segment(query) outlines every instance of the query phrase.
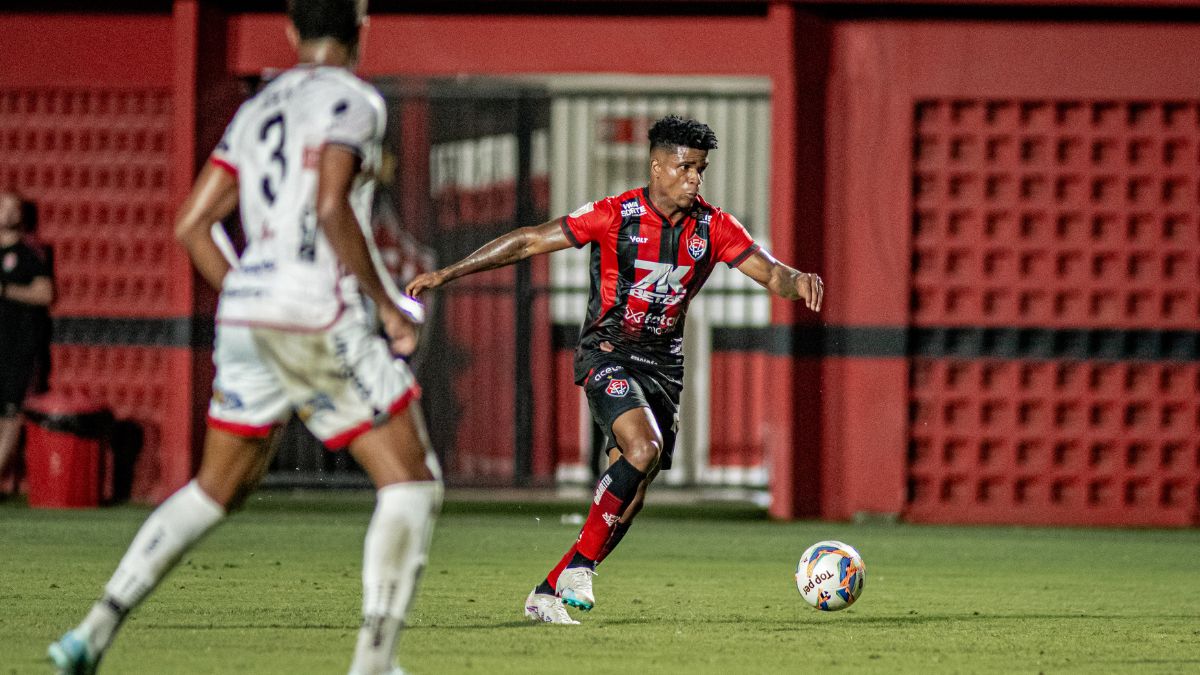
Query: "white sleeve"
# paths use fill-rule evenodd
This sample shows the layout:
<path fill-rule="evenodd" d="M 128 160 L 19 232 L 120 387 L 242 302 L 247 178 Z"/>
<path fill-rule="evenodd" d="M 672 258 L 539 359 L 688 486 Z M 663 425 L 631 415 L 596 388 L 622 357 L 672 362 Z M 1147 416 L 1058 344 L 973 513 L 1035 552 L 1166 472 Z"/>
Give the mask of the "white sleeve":
<path fill-rule="evenodd" d="M 342 95 L 334 97 L 330 114 L 330 124 L 324 142 L 344 146 L 361 156 L 366 156 L 366 147 L 381 140 L 383 128 L 383 104 L 358 92 L 347 91 Z"/>

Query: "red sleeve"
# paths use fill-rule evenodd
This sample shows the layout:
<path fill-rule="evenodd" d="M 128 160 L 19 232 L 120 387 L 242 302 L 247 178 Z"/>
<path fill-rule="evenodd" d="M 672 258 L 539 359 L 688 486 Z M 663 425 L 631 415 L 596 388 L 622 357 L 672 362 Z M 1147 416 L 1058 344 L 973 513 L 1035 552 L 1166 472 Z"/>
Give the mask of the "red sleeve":
<path fill-rule="evenodd" d="M 611 197 L 586 204 L 570 214 L 562 218 L 561 227 L 573 246 L 577 248 L 594 241 L 601 240 L 604 234 L 620 222 L 620 205 L 615 197 Z"/>
<path fill-rule="evenodd" d="M 716 259 L 725 263 L 730 267 L 737 267 L 756 251 L 760 248 L 742 224 L 732 215 L 721 211 L 713 221 L 710 237 L 714 245 Z"/>

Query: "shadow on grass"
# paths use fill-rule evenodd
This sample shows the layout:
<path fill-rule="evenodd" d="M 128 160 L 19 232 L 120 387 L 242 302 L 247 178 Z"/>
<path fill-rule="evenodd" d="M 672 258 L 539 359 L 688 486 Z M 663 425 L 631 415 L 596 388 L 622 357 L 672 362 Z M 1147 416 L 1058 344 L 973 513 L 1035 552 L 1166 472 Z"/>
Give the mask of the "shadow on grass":
<path fill-rule="evenodd" d="M 461 630 L 514 629 L 537 628 L 544 625 L 544 622 L 536 622 L 526 619 L 520 620 L 498 621 L 494 623 L 483 623 L 479 622 L 458 624 L 441 623 L 434 625 L 426 624 L 409 626 L 404 629 L 407 631 L 420 630 Z M 601 628 L 609 626 L 637 625 L 642 624 L 655 624 L 662 625 L 664 621 L 648 618 L 631 618 L 627 619 L 596 619 L 589 621 L 585 619 L 579 629 L 586 629 L 589 624 L 594 628 Z M 561 630 L 555 628 L 549 630 Z"/>
<path fill-rule="evenodd" d="M 1129 665 L 1169 665 L 1192 664 L 1200 664 L 1200 659 L 1155 659 L 1148 658 L 1144 659 L 1105 660 L 1094 661 L 1094 663 Z"/>
<path fill-rule="evenodd" d="M 293 630 L 349 630 L 358 631 L 359 623 L 331 624 L 297 623 L 293 624 L 281 623 L 255 623 L 251 622 L 241 623 L 156 623 L 152 625 L 147 624 L 139 625 L 137 630 L 167 630 L 171 631 L 182 630 L 217 630 L 221 631 L 230 630 L 253 630 L 270 629 Z"/>
<path fill-rule="evenodd" d="M 668 504 L 650 504 L 638 516 L 639 521 L 658 519 L 693 520 L 758 521 L 768 520 L 767 512 L 751 504 L 734 502 L 717 502 L 694 505 Z M 591 502 L 572 500 L 557 502 L 478 502 L 474 501 L 448 502 L 443 507 L 443 515 L 509 515 L 524 516 L 548 514 L 555 517 L 565 513 L 584 513 Z"/>
<path fill-rule="evenodd" d="M 1019 621 L 1042 620 L 1067 621 L 1090 620 L 1122 621 L 1134 619 L 1196 619 L 1196 615 L 1184 614 L 1171 615 L 1158 613 L 1141 615 L 1125 614 L 1090 614 L 1068 613 L 1012 614 L 910 614 L 891 616 L 863 616 L 847 615 L 847 622 L 857 625 L 872 625 L 895 626 L 918 625 L 944 623 L 961 623 L 985 621 Z"/>
<path fill-rule="evenodd" d="M 245 513 L 337 514 L 370 513 L 374 506 L 374 493 L 370 491 L 322 491 L 260 490 L 252 495 L 245 508 Z M 443 506 L 442 515 L 554 516 L 586 512 L 588 502 L 579 500 L 539 501 L 485 501 L 473 500 L 447 501 Z M 638 519 L 669 519 L 747 521 L 765 521 L 768 517 L 766 511 L 749 503 L 737 502 L 706 502 L 699 504 L 649 504 Z"/>
<path fill-rule="evenodd" d="M 229 623 L 176 623 L 156 623 L 152 626 L 139 626 L 138 630 L 193 631 L 225 631 L 234 630 L 238 631 L 270 629 L 287 630 L 316 630 L 357 631 L 359 627 L 358 623 L 350 624 L 286 623 L 255 623 L 251 622 Z M 430 630 L 487 629 L 504 629 L 534 627 L 541 625 L 526 619 L 498 621 L 493 623 L 455 623 L 419 624 L 409 625 L 404 628 L 405 632 Z M 604 623 L 650 623 L 649 619 L 624 622 L 605 621 Z"/>

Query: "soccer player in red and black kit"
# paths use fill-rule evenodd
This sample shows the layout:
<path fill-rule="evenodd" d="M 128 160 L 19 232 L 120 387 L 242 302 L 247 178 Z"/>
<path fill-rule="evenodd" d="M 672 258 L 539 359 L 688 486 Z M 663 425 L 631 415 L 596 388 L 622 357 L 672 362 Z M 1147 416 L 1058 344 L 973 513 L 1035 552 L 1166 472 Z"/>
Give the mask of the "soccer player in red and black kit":
<path fill-rule="evenodd" d="M 734 216 L 706 202 L 699 194 L 710 151 L 717 147 L 717 139 L 707 124 L 671 115 L 656 122 L 650 130 L 650 184 L 585 205 L 569 215 L 536 226 L 521 228 L 493 240 L 456 264 L 416 277 L 406 289 L 413 296 L 465 275 L 505 266 L 537 254 L 591 244 L 591 283 L 588 310 L 575 358 L 575 381 L 585 389 L 592 416 L 603 430 L 610 464 L 598 482 L 588 516 L 575 543 L 526 599 L 525 613 L 531 620 L 575 625 L 563 604 L 589 611 L 596 604 L 591 581 L 596 566 L 619 544 L 642 505 L 646 487 L 661 470 L 670 469 L 684 369 L 683 326 L 688 305 L 719 262 L 734 267 L 783 299 L 803 300 L 811 311 L 820 311 L 824 284 L 817 274 L 803 273 L 781 263 L 760 247 Z"/>

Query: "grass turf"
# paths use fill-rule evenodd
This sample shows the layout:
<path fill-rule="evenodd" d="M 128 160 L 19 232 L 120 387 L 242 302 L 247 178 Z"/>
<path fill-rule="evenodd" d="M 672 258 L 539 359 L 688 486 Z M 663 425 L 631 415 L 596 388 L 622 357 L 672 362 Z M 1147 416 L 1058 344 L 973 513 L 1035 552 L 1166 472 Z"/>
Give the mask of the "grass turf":
<path fill-rule="evenodd" d="M 1200 531 L 981 528 L 769 522 L 744 509 L 697 511 L 654 506 L 654 500 L 596 580 L 599 605 L 575 627 L 534 625 L 521 616 L 523 598 L 574 537 L 577 527 L 560 519 L 581 506 L 449 504 L 439 523 L 428 569 L 401 646 L 402 664 L 413 673 L 586 673 L 983 672 L 1195 672 L 1200 661 Z M 134 613 L 102 666 L 106 673 L 345 673 L 358 624 L 360 550 L 372 502 L 363 496 L 259 493 L 248 508 L 194 549 L 144 606 Z M 47 673 L 45 645 L 77 620 L 97 594 L 147 511 L 135 508 L 53 513 L 0 504 L 0 673 Z M 803 603 L 793 583 L 794 563 L 807 544 L 826 538 L 844 539 L 862 551 L 869 572 L 862 601 L 842 613 L 819 613 Z"/>

